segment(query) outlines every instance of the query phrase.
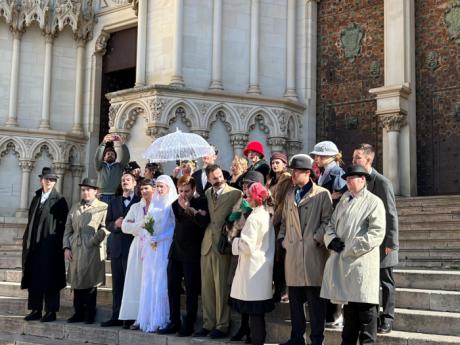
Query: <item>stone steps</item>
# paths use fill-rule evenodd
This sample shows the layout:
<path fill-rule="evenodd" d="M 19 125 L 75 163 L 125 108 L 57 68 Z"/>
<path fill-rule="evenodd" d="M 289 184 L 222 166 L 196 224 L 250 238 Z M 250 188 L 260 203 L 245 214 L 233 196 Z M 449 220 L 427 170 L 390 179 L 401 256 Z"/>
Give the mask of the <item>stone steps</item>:
<path fill-rule="evenodd" d="M 218 341 L 190 337 L 178 338 L 174 335 L 168 336 L 121 329 L 120 327 L 102 328 L 97 325 L 69 324 L 59 320 L 53 323 L 25 322 L 18 316 L 0 316 L 0 329 L 4 330 L 0 334 L 0 344 L 19 344 L 23 345 L 54 344 L 72 345 L 81 344 L 133 345 L 155 344 L 168 345 L 201 345 L 208 344 L 213 345 L 234 344 L 227 338 Z M 377 335 L 377 345 L 389 345 L 393 344 L 404 345 L 460 345 L 460 337 L 456 336 L 430 335 L 432 334 L 394 331 L 387 335 Z M 290 322 L 267 320 L 267 344 L 286 341 L 290 333 Z M 325 344 L 332 345 L 339 345 L 341 341 L 341 330 L 328 329 L 325 333 Z"/>
<path fill-rule="evenodd" d="M 398 210 L 398 214 L 401 218 L 401 216 L 408 216 L 422 213 L 426 214 L 453 213 L 460 213 L 460 204 L 451 204 L 439 207 L 440 206 L 432 206 L 428 205 L 418 206 L 410 206 L 400 207 Z"/>
<path fill-rule="evenodd" d="M 403 288 L 441 290 L 447 290 L 460 291 L 460 271 L 447 270 L 443 271 L 439 270 L 421 270 L 399 269 L 394 269 L 394 275 L 397 287 Z"/>
<path fill-rule="evenodd" d="M 460 210 L 455 212 L 447 213 L 417 213 L 409 215 L 405 215 L 399 216 L 399 221 L 402 223 L 412 223 L 433 222 L 438 222 L 440 226 L 445 222 L 455 221 L 458 222 L 460 221 Z"/>
<path fill-rule="evenodd" d="M 396 202 L 398 208 L 415 207 L 426 207 L 430 206 L 432 207 L 437 206 L 441 207 L 443 206 L 460 205 L 460 195 L 450 195 L 446 196 L 431 196 L 425 197 L 427 196 L 421 197 L 397 197 Z"/>

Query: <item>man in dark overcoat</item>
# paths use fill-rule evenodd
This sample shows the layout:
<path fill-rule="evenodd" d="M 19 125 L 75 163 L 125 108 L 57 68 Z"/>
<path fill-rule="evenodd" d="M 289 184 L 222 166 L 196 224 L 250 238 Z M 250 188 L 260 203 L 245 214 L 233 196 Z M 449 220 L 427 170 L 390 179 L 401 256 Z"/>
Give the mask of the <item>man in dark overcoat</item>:
<path fill-rule="evenodd" d="M 133 235 L 122 233 L 121 226 L 124 218 L 132 205 L 140 201 L 139 196 L 135 193 L 136 181 L 134 176 L 129 173 L 124 173 L 121 178 L 121 187 L 124 195 L 116 197 L 109 202 L 106 219 L 106 225 L 112 236 L 111 260 L 112 280 L 112 291 L 113 295 L 112 314 L 111 319 L 101 323 L 101 327 L 121 326 L 124 322 L 118 319 L 120 310 L 123 293 L 124 283 L 127 268 L 128 256 L 131 243 L 133 239 Z"/>
<path fill-rule="evenodd" d="M 385 237 L 380 247 L 380 283 L 382 291 L 381 306 L 382 304 L 382 311 L 379 317 L 378 333 L 387 333 L 391 332 L 395 316 L 395 282 L 393 274 L 393 267 L 398 264 L 399 236 L 399 228 L 398 217 L 394 192 L 391 182 L 374 168 L 372 166 L 375 155 L 375 150 L 373 146 L 369 144 L 361 144 L 354 149 L 353 158 L 353 164 L 358 164 L 363 166 L 370 175 L 370 179 L 367 188 L 370 192 L 378 196 L 382 201 L 385 207 L 386 223 Z"/>
<path fill-rule="evenodd" d="M 55 188 L 58 177 L 51 168 L 45 167 L 39 176 L 41 188 L 36 191 L 29 208 L 28 220 L 23 239 L 22 265 L 23 269 L 21 284 L 21 289 L 28 289 L 28 309 L 32 311 L 25 317 L 25 321 L 38 320 L 48 322 L 56 320 L 56 314 L 59 310 L 60 304 L 60 290 L 66 286 L 65 266 L 62 242 L 66 219 L 69 210 L 66 200 Z M 43 301 L 45 306 L 45 313 L 42 317 Z"/>

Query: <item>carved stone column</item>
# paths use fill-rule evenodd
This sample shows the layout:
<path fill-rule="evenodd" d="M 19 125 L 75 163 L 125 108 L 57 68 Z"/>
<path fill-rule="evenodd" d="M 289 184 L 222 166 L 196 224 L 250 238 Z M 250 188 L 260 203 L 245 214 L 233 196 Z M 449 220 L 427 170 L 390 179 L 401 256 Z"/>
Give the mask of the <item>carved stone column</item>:
<path fill-rule="evenodd" d="M 271 148 L 271 152 L 286 152 L 286 139 L 283 137 L 269 137 L 268 140 L 268 144 L 269 144 Z"/>
<path fill-rule="evenodd" d="M 184 82 L 182 70 L 183 60 L 183 36 L 184 4 L 184 0 L 176 0 L 175 7 L 176 12 L 175 15 L 175 31 L 174 40 L 173 67 L 174 73 L 171 79 L 170 84 L 178 87 L 184 87 Z"/>
<path fill-rule="evenodd" d="M 300 152 L 302 148 L 302 142 L 300 141 L 294 141 L 288 140 L 287 143 L 287 153 L 289 158 L 296 154 Z"/>
<path fill-rule="evenodd" d="M 212 89 L 223 90 L 222 77 L 222 29 L 223 23 L 222 18 L 223 0 L 213 0 L 213 31 L 212 54 L 212 61 L 211 82 L 209 88 Z"/>
<path fill-rule="evenodd" d="M 39 129 L 44 130 L 50 130 L 50 107 L 51 91 L 52 69 L 52 59 L 53 45 L 54 35 L 50 33 L 45 33 L 45 50 L 44 73 L 43 85 L 42 106 L 41 119 Z"/>
<path fill-rule="evenodd" d="M 21 187 L 20 202 L 20 206 L 16 213 L 16 217 L 27 217 L 28 213 L 28 205 L 29 201 L 28 199 L 30 180 L 30 174 L 34 166 L 34 162 L 29 160 L 22 160 L 18 163 L 22 171 Z"/>
<path fill-rule="evenodd" d="M 386 130 L 388 147 L 388 154 L 387 158 L 388 162 L 388 166 L 386 172 L 386 174 L 390 181 L 392 181 L 394 191 L 397 196 L 400 192 L 400 182 L 399 178 L 400 170 L 400 162 L 399 151 L 400 147 L 399 142 L 400 132 L 401 128 L 407 125 L 407 115 L 402 113 L 396 113 L 384 114 L 378 115 L 384 129 Z"/>
<path fill-rule="evenodd" d="M 250 35 L 250 72 L 249 85 L 247 93 L 252 94 L 259 94 L 261 93 L 259 85 L 259 31 L 260 4 L 260 0 L 251 0 Z"/>
<path fill-rule="evenodd" d="M 11 29 L 12 34 L 13 38 L 13 45 L 11 63 L 10 91 L 9 100 L 9 107 L 8 118 L 6 124 L 7 127 L 14 127 L 18 125 L 17 118 L 17 114 L 19 82 L 20 52 L 21 43 L 21 39 L 23 31 L 15 29 Z"/>
<path fill-rule="evenodd" d="M 148 0 L 139 0 L 135 2 L 137 6 L 138 21 L 137 34 L 137 44 L 136 67 L 136 76 L 135 87 L 145 86 L 146 82 L 146 73 L 145 69 L 146 63 L 146 56 L 147 34 L 148 7 Z"/>
<path fill-rule="evenodd" d="M 63 162 L 55 162 L 54 164 L 53 162 L 53 167 L 58 178 L 56 185 L 56 189 L 62 194 L 63 194 L 63 182 L 65 174 L 68 168 L 68 164 Z"/>
<path fill-rule="evenodd" d="M 83 92 L 84 88 L 85 56 L 85 52 L 86 40 L 84 39 L 77 38 L 77 51 L 76 74 L 76 83 L 74 111 L 74 123 L 71 131 L 73 134 L 82 135 L 83 133 Z"/>
<path fill-rule="evenodd" d="M 284 96 L 290 98 L 297 100 L 296 85 L 296 53 L 295 49 L 296 45 L 295 43 L 296 37 L 296 0 L 288 0 L 287 19 L 287 33 L 286 37 L 287 41 L 286 54 L 286 88 Z"/>
<path fill-rule="evenodd" d="M 235 133 L 230 135 L 230 142 L 233 148 L 234 154 L 234 156 L 244 157 L 243 151 L 247 143 L 249 138 L 248 134 L 242 133 Z"/>
<path fill-rule="evenodd" d="M 71 165 L 72 179 L 72 205 L 80 200 L 80 189 L 79 185 L 81 181 L 82 175 L 84 171 L 84 167 L 80 165 L 73 165 L 72 167 Z"/>

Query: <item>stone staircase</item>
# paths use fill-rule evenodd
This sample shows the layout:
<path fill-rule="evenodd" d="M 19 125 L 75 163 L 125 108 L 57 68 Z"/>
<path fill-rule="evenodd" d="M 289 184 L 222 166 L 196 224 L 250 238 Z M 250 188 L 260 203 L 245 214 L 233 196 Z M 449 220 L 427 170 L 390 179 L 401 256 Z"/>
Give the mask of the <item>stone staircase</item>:
<path fill-rule="evenodd" d="M 396 303 L 397 307 L 394 331 L 387 335 L 379 335 L 377 344 L 422 345 L 460 344 L 460 270 L 455 269 L 460 267 L 460 197 L 419 198 L 398 199 L 398 208 L 400 215 L 401 235 L 401 266 L 394 271 L 397 287 Z M 64 320 L 72 314 L 72 295 L 69 288 L 62 290 L 61 309 L 57 322 L 47 324 L 23 321 L 27 303 L 25 291 L 20 290 L 19 282 L 21 277 L 20 258 L 23 221 L 17 219 L 15 223 L 0 223 L 0 344 L 20 344 L 24 345 L 41 344 L 116 344 L 123 345 L 152 344 L 176 345 L 189 344 L 220 344 L 229 343 L 228 339 L 221 341 L 212 341 L 208 339 L 180 338 L 173 336 L 164 336 L 114 328 L 101 328 L 97 325 L 67 324 Z M 287 304 L 279 304 L 275 310 L 267 316 L 267 343 L 276 343 L 288 340 L 290 332 L 289 309 Z M 111 282 L 110 266 L 107 262 L 106 285 L 98 290 L 98 310 L 96 320 L 100 322 L 109 318 L 111 313 Z M 327 330 L 325 344 L 341 344 L 341 330 Z M 233 330 L 238 327 L 238 315 L 233 314 Z M 453 255 L 442 255 L 446 249 L 452 249 Z"/>

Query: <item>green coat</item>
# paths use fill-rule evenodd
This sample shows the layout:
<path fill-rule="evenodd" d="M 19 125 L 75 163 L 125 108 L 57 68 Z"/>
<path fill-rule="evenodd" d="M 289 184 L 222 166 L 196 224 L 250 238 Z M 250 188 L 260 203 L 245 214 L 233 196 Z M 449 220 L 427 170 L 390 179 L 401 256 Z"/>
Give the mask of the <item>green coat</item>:
<path fill-rule="evenodd" d="M 75 204 L 71 209 L 67 218 L 63 241 L 63 248 L 67 248 L 71 249 L 73 257 L 69 264 L 67 280 L 73 289 L 86 289 L 105 283 L 105 266 L 103 250 L 101 244 L 108 232 L 106 228 L 106 220 L 107 204 L 96 199 L 86 210 L 80 203 Z"/>

